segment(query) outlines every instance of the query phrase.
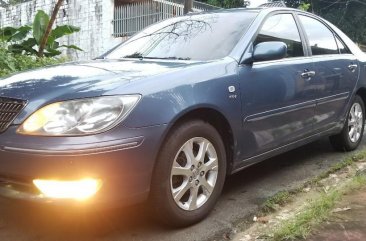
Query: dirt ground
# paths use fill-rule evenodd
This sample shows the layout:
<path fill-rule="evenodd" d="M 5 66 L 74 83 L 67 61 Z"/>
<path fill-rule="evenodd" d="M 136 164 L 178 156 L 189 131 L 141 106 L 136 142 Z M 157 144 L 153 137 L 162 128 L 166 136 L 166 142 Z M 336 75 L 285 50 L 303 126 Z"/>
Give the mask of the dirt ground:
<path fill-rule="evenodd" d="M 328 221 L 316 229 L 313 234 L 306 240 L 309 241 L 362 241 L 366 240 L 366 188 L 362 189 L 346 195 L 337 205 L 335 210 Z"/>

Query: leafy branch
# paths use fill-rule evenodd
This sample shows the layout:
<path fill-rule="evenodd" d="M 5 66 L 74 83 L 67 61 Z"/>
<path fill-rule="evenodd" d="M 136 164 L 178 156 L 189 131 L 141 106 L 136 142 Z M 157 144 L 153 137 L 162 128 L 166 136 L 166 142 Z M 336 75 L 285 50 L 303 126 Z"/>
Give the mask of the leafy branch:
<path fill-rule="evenodd" d="M 51 57 L 56 56 L 61 54 L 60 48 L 62 47 L 82 51 L 80 48 L 74 45 L 61 45 L 57 40 L 62 37 L 80 31 L 80 28 L 70 25 L 62 25 L 52 29 L 52 25 L 48 15 L 43 11 L 39 9 L 34 19 L 32 26 L 26 25 L 19 27 L 6 27 L 0 30 L 0 40 L 8 43 L 8 51 L 15 54 L 36 55 L 39 57 L 44 57 L 42 56 Z"/>

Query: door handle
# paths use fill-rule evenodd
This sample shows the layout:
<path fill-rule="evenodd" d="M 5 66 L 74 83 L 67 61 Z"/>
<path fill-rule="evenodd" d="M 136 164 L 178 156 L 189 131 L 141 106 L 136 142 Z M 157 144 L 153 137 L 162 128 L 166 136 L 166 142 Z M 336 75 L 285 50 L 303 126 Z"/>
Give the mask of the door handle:
<path fill-rule="evenodd" d="M 352 72 L 353 72 L 357 69 L 358 65 L 356 64 L 352 64 L 348 66 L 348 69 Z"/>
<path fill-rule="evenodd" d="M 307 71 L 307 70 L 301 74 L 301 77 L 305 79 L 310 79 L 310 78 L 315 76 L 316 74 L 316 72 L 314 71 Z"/>

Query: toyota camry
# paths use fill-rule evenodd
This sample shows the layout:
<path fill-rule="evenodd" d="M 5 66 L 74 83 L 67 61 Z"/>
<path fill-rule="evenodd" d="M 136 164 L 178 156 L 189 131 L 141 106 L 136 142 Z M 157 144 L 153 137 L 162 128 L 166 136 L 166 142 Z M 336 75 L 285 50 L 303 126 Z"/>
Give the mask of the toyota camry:
<path fill-rule="evenodd" d="M 185 226 L 198 222 L 210 213 L 221 193 L 226 177 L 260 161 L 327 136 L 336 150 L 347 151 L 355 150 L 361 142 L 364 128 L 366 92 L 366 56 L 347 36 L 331 23 L 310 13 L 288 8 L 258 8 L 226 10 L 191 14 L 162 21 L 145 29 L 93 61 L 68 63 L 19 73 L 0 80 L 0 195 L 8 198 L 26 200 L 31 202 L 60 204 L 66 206 L 121 206 L 145 202 L 155 210 L 157 218 L 170 225 Z"/>

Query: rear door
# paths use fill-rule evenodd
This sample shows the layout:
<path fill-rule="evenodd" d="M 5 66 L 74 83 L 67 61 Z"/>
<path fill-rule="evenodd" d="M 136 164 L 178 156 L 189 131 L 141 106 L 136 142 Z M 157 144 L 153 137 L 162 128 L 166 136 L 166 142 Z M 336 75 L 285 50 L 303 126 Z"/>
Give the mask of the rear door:
<path fill-rule="evenodd" d="M 349 99 L 358 77 L 358 67 L 356 59 L 341 40 L 327 25 L 320 20 L 309 16 L 299 15 L 300 22 L 303 27 L 309 46 L 309 52 L 311 52 L 314 65 L 315 75 L 312 80 L 317 87 L 316 95 L 317 101 L 315 112 L 315 118 L 314 129 L 317 131 L 324 131 L 333 127 L 338 123 L 343 115 Z"/>
<path fill-rule="evenodd" d="M 313 70 L 313 64 L 311 58 L 307 56 L 305 46 L 294 17 L 292 13 L 277 13 L 267 18 L 253 42 L 253 47 L 261 42 L 280 41 L 286 43 L 288 48 L 286 58 L 280 60 L 270 61 L 256 62 L 251 65 L 244 65 L 240 66 L 239 75 L 242 100 L 242 106 L 244 131 L 242 135 L 242 149 L 246 153 L 242 153 L 244 158 L 255 156 L 303 138 L 311 134 L 315 107 L 315 99 L 313 93 L 314 86 L 311 81 L 312 77 L 304 78 L 303 74 Z"/>

